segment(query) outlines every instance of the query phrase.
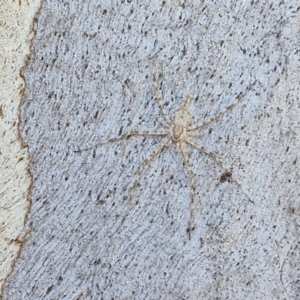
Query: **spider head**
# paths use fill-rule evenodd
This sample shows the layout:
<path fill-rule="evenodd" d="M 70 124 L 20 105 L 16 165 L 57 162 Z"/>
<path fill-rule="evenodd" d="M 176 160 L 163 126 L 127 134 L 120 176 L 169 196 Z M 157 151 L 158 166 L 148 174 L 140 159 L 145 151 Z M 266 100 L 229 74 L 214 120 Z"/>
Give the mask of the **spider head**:
<path fill-rule="evenodd" d="M 173 116 L 173 123 L 175 126 L 179 126 L 185 128 L 191 123 L 192 116 L 190 112 L 187 108 L 183 106 L 176 110 Z"/>

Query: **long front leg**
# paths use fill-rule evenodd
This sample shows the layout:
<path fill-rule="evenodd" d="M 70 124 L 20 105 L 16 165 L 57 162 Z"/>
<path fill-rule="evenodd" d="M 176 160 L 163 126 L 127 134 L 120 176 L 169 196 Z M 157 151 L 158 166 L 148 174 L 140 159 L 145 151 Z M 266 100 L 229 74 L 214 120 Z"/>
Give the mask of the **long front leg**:
<path fill-rule="evenodd" d="M 201 123 L 193 125 L 188 127 L 188 131 L 191 131 L 209 124 L 216 120 L 222 116 L 228 111 L 230 110 L 238 104 L 240 99 L 242 98 L 243 94 L 241 94 L 235 99 L 237 100 L 218 114 L 214 116 L 209 119 L 204 121 Z"/>
<path fill-rule="evenodd" d="M 157 84 L 157 82 L 154 73 L 153 74 L 153 80 L 154 86 L 156 93 L 156 98 L 160 108 L 163 114 L 165 119 L 169 126 L 172 124 L 172 123 L 165 109 L 165 106 L 164 106 L 161 92 Z"/>
<path fill-rule="evenodd" d="M 228 111 L 235 107 L 240 101 L 247 93 L 255 83 L 256 81 L 255 82 L 248 87 L 247 86 L 247 91 L 244 93 L 241 92 L 236 98 L 234 102 L 218 114 L 214 116 L 209 119 L 204 121 L 201 123 L 193 125 L 188 127 L 188 131 L 191 131 L 201 127 L 205 126 L 221 117 L 222 116 Z"/>
<path fill-rule="evenodd" d="M 243 189 L 240 183 L 238 183 L 236 179 L 234 179 L 231 172 L 225 167 L 223 163 L 218 156 L 214 153 L 210 151 L 196 143 L 193 139 L 189 138 L 186 138 L 186 142 L 187 142 L 194 147 L 202 152 L 206 154 L 215 160 L 225 172 L 226 174 L 230 174 L 233 180 L 239 187 L 242 191 L 247 197 L 250 202 L 254 203 L 248 195 Z"/>
<path fill-rule="evenodd" d="M 187 108 L 185 109 L 189 110 L 191 95 L 191 94 L 189 90 L 182 104 L 182 107 Z"/>
<path fill-rule="evenodd" d="M 127 139 L 134 136 L 164 136 L 168 134 L 168 131 L 161 131 L 149 132 L 151 131 L 146 132 L 134 131 L 133 132 L 116 137 L 111 139 L 105 140 L 97 144 L 87 148 L 76 150 L 73 152 L 80 152 L 90 150 L 98 147 L 108 143 L 112 143 L 123 139 Z"/>
<path fill-rule="evenodd" d="M 180 141 L 180 146 L 188 171 L 190 179 L 191 196 L 190 199 L 190 214 L 188 230 L 189 238 L 190 240 L 191 231 L 194 230 L 194 226 L 193 209 L 194 200 L 195 188 L 195 176 L 193 172 L 188 153 L 185 142 L 183 140 L 181 143 Z"/>

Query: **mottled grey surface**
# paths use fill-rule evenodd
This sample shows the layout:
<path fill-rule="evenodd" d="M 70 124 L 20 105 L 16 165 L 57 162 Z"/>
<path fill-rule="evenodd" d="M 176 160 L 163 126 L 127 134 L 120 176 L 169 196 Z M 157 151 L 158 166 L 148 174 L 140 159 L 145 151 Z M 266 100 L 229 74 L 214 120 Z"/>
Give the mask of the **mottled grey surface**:
<path fill-rule="evenodd" d="M 32 197 L 33 204 L 29 220 L 32 232 L 5 290 L 4 299 L 266 299 L 296 299 L 300 297 L 299 236 L 299 113 L 299 70 L 300 9 L 296 1 L 273 1 L 271 6 L 268 1 L 227 1 L 223 3 L 208 1 L 152 1 L 148 4 L 132 1 L 66 1 L 45 1 L 37 24 L 38 30 L 31 62 L 26 72 L 28 90 L 22 111 L 23 135 L 34 157 L 32 172 L 35 179 Z M 231 104 L 240 93 L 246 93 L 238 105 L 208 127 L 208 133 L 197 139 L 198 143 L 218 155 L 240 185 L 233 181 L 220 183 L 220 178 L 224 171 L 212 158 L 189 147 L 189 152 L 196 180 L 194 213 L 196 226 L 190 241 L 186 232 L 190 211 L 190 184 L 188 172 L 181 154 L 174 145 L 153 159 L 144 170 L 137 189 L 133 189 L 138 168 L 143 161 L 159 144 L 160 138 L 132 138 L 79 153 L 74 150 L 91 146 L 103 140 L 136 130 L 160 129 L 156 115 L 161 115 L 152 81 L 152 71 L 161 77 L 161 87 L 167 112 L 172 115 L 190 89 L 192 94 L 191 109 L 196 123 L 213 116 Z"/>

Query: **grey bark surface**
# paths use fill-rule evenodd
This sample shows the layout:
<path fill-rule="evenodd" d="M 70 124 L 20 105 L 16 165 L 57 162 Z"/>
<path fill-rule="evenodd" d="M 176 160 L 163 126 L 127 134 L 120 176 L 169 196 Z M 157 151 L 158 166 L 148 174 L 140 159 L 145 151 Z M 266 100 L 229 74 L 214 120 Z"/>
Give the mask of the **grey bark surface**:
<path fill-rule="evenodd" d="M 141 4 L 136 1 L 66 1 L 45 1 L 38 20 L 32 59 L 25 73 L 28 88 L 22 111 L 22 133 L 34 158 L 32 174 L 35 179 L 32 194 L 32 208 L 29 218 L 31 234 L 5 288 L 4 299 L 300 299 L 299 174 L 299 76 L 300 10 L 296 1 L 251 1 L 226 1 L 222 3 L 191 1 L 153 1 Z M 192 96 L 190 109 L 193 115 L 193 123 L 198 123 L 215 115 L 230 105 L 240 93 L 245 93 L 239 104 L 207 127 L 208 133 L 198 138 L 197 142 L 218 155 L 237 181 L 219 181 L 224 171 L 213 158 L 195 149 L 188 148 L 195 179 L 195 202 L 192 208 L 196 226 L 189 241 L 188 230 L 191 188 L 189 174 L 182 155 L 173 144 L 147 163 L 139 179 L 136 173 L 142 163 L 160 143 L 161 137 L 132 137 L 79 153 L 73 151 L 92 146 L 104 140 L 135 130 L 159 130 L 161 126 L 155 116 L 161 116 L 152 79 L 152 72 L 160 76 L 160 87 L 167 112 L 171 116 L 190 90 Z"/>

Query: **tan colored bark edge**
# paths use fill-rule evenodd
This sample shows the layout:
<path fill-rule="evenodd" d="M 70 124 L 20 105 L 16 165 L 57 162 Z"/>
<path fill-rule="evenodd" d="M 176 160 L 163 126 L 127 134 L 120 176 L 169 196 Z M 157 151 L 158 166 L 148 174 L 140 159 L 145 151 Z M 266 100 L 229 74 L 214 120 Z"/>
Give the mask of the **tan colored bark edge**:
<path fill-rule="evenodd" d="M 42 4 L 41 0 L 17 1 L 16 2 L 6 1 L 1 1 L 0 8 L 1 31 L 0 32 L 0 88 L 1 92 L 0 105 L 0 183 L 0 298 L 7 279 L 12 272 L 16 261 L 20 254 L 24 242 L 29 232 L 28 228 L 26 229 L 27 218 L 31 207 L 31 201 L 30 197 L 33 181 L 30 171 L 31 159 L 28 149 L 21 137 L 20 130 L 21 123 L 20 118 L 20 106 L 25 95 L 26 83 L 23 75 L 23 71 L 30 59 L 30 54 L 35 33 L 34 26 L 35 20 L 41 8 Z"/>

